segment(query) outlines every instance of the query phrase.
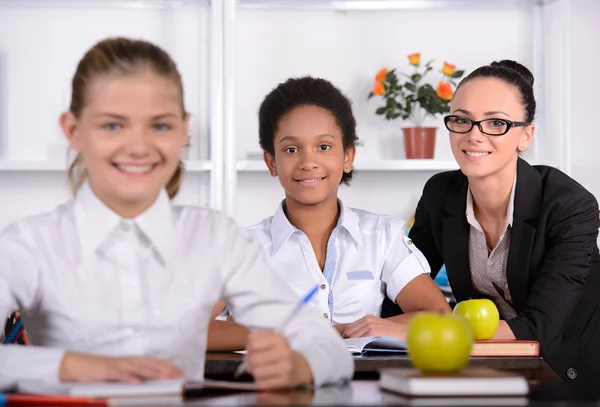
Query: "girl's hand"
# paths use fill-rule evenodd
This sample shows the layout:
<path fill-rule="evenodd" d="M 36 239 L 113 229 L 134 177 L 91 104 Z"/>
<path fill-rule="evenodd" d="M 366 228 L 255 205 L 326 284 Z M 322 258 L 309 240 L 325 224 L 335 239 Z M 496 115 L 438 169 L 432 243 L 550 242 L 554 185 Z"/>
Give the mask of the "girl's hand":
<path fill-rule="evenodd" d="M 106 357 L 76 353 L 67 352 L 63 358 L 59 371 L 59 378 L 61 381 L 84 382 L 95 382 L 112 381 L 132 383 L 138 383 L 144 380 L 161 379 L 183 378 L 184 376 L 180 369 L 168 359 L 161 359 L 138 357 Z"/>
<path fill-rule="evenodd" d="M 404 339 L 405 337 L 406 324 L 392 321 L 380 318 L 373 315 L 368 315 L 348 325 L 345 329 L 342 335 L 345 338 L 355 338 L 369 336 L 391 336 Z"/>
<path fill-rule="evenodd" d="M 263 330 L 251 332 L 248 337 L 246 361 L 248 373 L 252 375 L 258 388 L 262 390 L 275 389 L 291 388 L 306 384 L 310 384 L 313 380 L 312 373 L 304 357 L 300 354 L 291 350 L 285 337 L 280 334 L 269 331 Z"/>

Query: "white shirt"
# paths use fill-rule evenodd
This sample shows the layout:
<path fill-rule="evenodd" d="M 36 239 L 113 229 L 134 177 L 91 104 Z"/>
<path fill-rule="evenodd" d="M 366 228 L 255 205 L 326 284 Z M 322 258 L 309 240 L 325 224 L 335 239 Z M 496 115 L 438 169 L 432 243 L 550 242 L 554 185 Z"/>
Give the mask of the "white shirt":
<path fill-rule="evenodd" d="M 384 295 L 395 301 L 398 294 L 410 281 L 421 274 L 430 272 L 429 263 L 405 233 L 404 221 L 391 216 L 381 215 L 347 207 L 339 200 L 340 210 L 339 220 L 328 241 L 325 267 L 321 270 L 308 237 L 289 222 L 281 204 L 274 215 L 253 226 L 244 229 L 248 235 L 259 240 L 270 257 L 272 265 L 296 293 L 301 294 L 316 284 L 321 284 L 321 289 L 311 302 L 320 312 L 323 318 L 333 324 L 351 323 L 369 314 L 379 316 Z"/>
<path fill-rule="evenodd" d="M 39 379 L 56 382 L 64 351 L 84 352 L 112 356 L 142 356 L 171 358 L 191 379 L 203 379 L 207 332 L 211 311 L 218 299 L 223 298 L 238 322 L 251 328 L 273 329 L 279 326 L 299 299 L 268 265 L 262 248 L 243 234 L 235 223 L 221 213 L 196 207 L 172 205 L 164 191 L 150 208 L 134 220 L 121 219 L 97 198 L 85 183 L 74 201 L 61 205 L 52 212 L 28 218 L 9 225 L 0 235 L 0 316 L 21 309 L 32 346 L 10 345 L 0 346 L 0 380 Z M 341 338 L 311 307 L 304 307 L 283 332 L 292 347 L 305 356 L 312 371 L 316 385 L 352 378 L 353 360 Z"/>

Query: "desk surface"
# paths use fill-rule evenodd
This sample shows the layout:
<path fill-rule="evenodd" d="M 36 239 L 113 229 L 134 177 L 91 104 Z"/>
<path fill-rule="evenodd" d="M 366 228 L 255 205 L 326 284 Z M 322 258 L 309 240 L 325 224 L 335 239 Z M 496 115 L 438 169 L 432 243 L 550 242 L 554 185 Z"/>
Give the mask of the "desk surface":
<path fill-rule="evenodd" d="M 407 399 L 393 393 L 380 390 L 377 381 L 354 381 L 344 386 L 326 387 L 317 389 L 313 391 L 301 391 L 270 393 L 240 393 L 232 395 L 191 400 L 184 402 L 179 398 L 165 398 L 147 399 L 138 405 L 134 399 L 127 402 L 128 406 L 142 405 L 147 406 L 153 405 L 168 406 L 225 406 L 274 405 L 278 406 L 289 405 L 379 405 L 413 406 L 417 405 L 436 406 L 450 406 L 487 405 L 502 406 L 506 405 L 563 407 L 598 406 L 598 397 L 580 393 L 573 390 L 564 382 L 538 385 L 531 385 L 529 398 L 497 399 L 468 398 L 460 399 Z"/>
<path fill-rule="evenodd" d="M 541 371 L 545 365 L 541 357 L 478 357 L 471 359 L 470 364 L 495 368 L 503 370 L 513 370 L 523 372 Z M 407 367 L 411 366 L 408 356 L 404 355 L 388 355 L 386 356 L 357 356 L 354 358 L 355 362 L 355 372 L 360 373 L 366 373 L 377 372 L 382 368 Z M 227 376 L 233 374 L 243 358 L 243 354 L 229 353 L 208 352 L 206 358 L 205 371 L 206 377 L 215 376 Z"/>

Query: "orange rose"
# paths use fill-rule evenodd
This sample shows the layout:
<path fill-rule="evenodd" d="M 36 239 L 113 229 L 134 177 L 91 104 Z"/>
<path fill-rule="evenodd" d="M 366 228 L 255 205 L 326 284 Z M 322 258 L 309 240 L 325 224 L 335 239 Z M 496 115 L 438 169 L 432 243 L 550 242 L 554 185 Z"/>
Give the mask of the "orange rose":
<path fill-rule="evenodd" d="M 385 87 L 383 83 L 378 81 L 379 82 L 376 82 L 372 90 L 372 92 L 376 95 L 383 95 L 385 92 Z"/>
<path fill-rule="evenodd" d="M 420 62 L 420 58 L 421 54 L 419 53 L 414 53 L 409 55 L 408 54 L 409 63 L 414 66 L 419 66 Z"/>
<path fill-rule="evenodd" d="M 452 99 L 453 94 L 453 90 L 451 85 L 449 82 L 445 82 L 441 81 L 438 85 L 436 91 L 437 96 L 444 100 L 448 101 Z"/>
<path fill-rule="evenodd" d="M 378 82 L 382 82 L 385 81 L 388 73 L 388 69 L 386 68 L 384 68 L 379 71 L 378 72 L 375 79 L 377 83 Z"/>
<path fill-rule="evenodd" d="M 441 70 L 444 75 L 450 76 L 455 72 L 456 68 L 456 66 L 448 63 L 446 62 L 444 62 L 444 64 Z"/>

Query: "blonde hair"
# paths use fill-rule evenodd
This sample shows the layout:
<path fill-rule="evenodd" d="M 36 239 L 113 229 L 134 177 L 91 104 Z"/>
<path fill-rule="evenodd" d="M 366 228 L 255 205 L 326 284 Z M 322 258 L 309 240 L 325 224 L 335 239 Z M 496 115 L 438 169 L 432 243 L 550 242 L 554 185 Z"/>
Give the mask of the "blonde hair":
<path fill-rule="evenodd" d="M 72 80 L 72 87 L 70 111 L 76 118 L 80 118 L 83 109 L 85 105 L 87 87 L 91 81 L 100 76 L 112 75 L 117 76 L 130 76 L 148 70 L 160 76 L 170 78 L 178 88 L 183 116 L 187 115 L 184 106 L 182 80 L 176 65 L 170 56 L 159 47 L 147 41 L 131 39 L 120 37 L 106 39 L 96 44 L 88 50 L 79 63 L 76 71 Z M 74 195 L 84 182 L 88 175 L 82 155 L 78 153 L 68 168 L 68 180 Z M 183 165 L 180 161 L 180 164 L 166 185 L 167 193 L 171 199 L 177 195 L 181 184 L 184 171 Z"/>

